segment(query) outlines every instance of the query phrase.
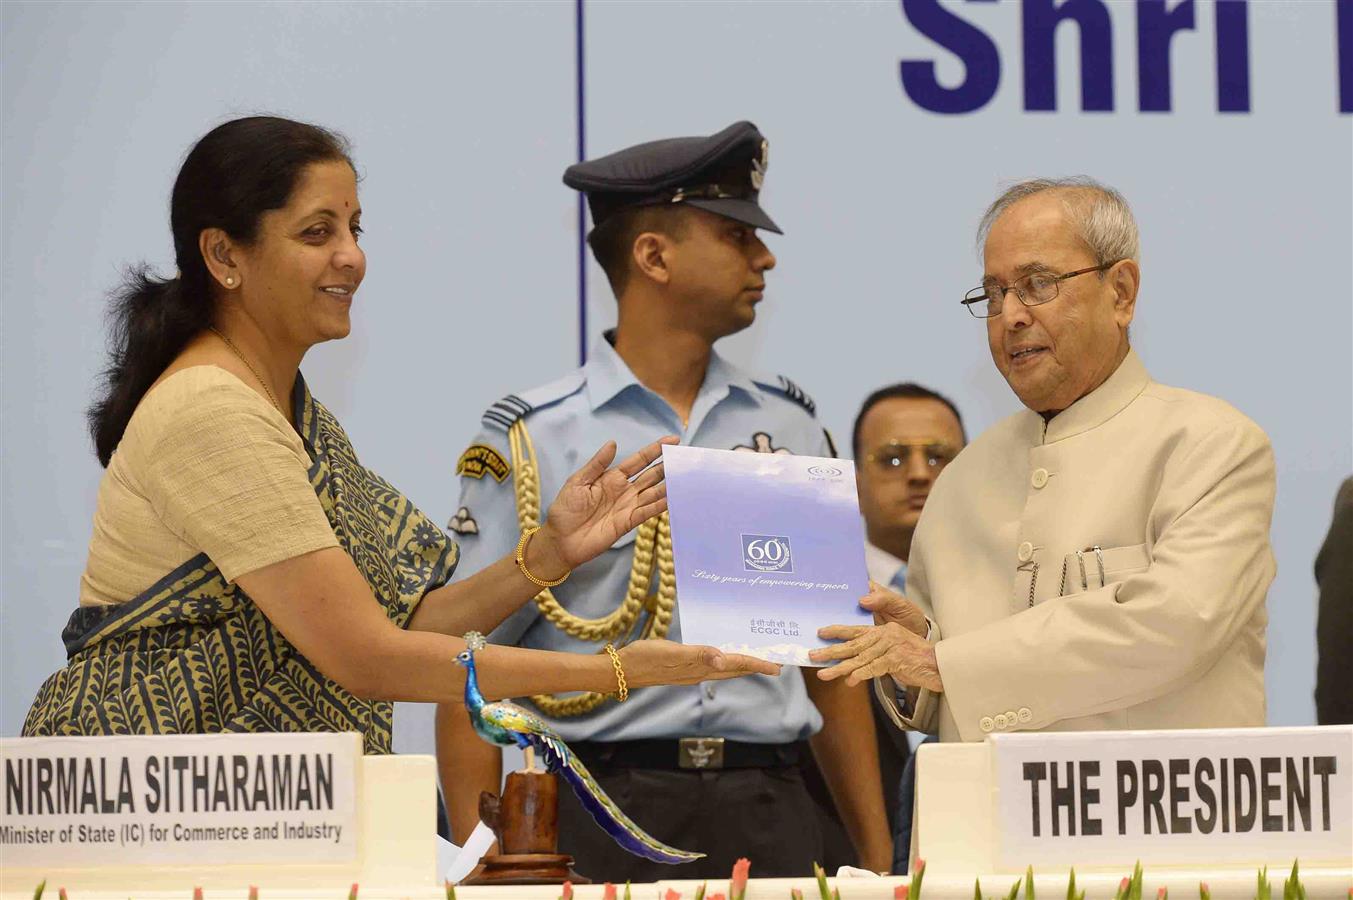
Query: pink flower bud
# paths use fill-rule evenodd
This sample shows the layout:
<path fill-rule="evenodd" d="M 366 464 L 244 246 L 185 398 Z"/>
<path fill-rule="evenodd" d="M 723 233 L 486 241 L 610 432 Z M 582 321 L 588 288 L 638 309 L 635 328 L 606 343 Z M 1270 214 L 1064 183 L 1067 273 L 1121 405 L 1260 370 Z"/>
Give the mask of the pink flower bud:
<path fill-rule="evenodd" d="M 195 886 L 193 893 L 193 900 L 203 900 L 203 889 L 199 886 Z"/>
<path fill-rule="evenodd" d="M 248 900 L 259 900 L 259 892 L 258 887 L 254 885 L 249 885 Z"/>
<path fill-rule="evenodd" d="M 897 885 L 894 890 L 894 900 L 908 900 L 909 894 L 909 885 Z"/>
<path fill-rule="evenodd" d="M 617 900 L 617 890 L 615 885 L 609 882 L 606 882 L 603 890 L 603 900 Z"/>
<path fill-rule="evenodd" d="M 562 885 L 561 900 L 572 900 L 573 896 L 573 889 L 570 881 L 566 880 Z"/>
<path fill-rule="evenodd" d="M 745 891 L 750 869 L 750 860 L 746 858 L 738 858 L 733 867 L 730 882 L 730 893 L 734 900 L 739 900 Z"/>
<path fill-rule="evenodd" d="M 681 894 L 673 889 L 669 888 L 664 896 L 664 900 L 681 900 Z"/>
<path fill-rule="evenodd" d="M 1163 886 L 1158 889 L 1157 900 L 1167 900 L 1168 894 L 1168 889 Z"/>
<path fill-rule="evenodd" d="M 352 883 L 348 897 L 348 900 L 357 900 L 359 891 L 359 883 Z"/>

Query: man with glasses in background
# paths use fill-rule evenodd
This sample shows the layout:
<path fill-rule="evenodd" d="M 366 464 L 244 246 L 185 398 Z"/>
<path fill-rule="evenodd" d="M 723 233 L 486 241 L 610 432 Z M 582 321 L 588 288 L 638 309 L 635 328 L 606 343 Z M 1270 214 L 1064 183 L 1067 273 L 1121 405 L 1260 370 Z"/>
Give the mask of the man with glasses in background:
<path fill-rule="evenodd" d="M 936 479 L 967 441 L 959 410 L 949 399 L 930 389 L 910 382 L 883 387 L 866 397 L 855 420 L 852 435 L 859 502 L 866 529 L 865 559 L 871 582 L 903 594 L 913 536 L 923 508 Z M 907 735 L 890 725 L 884 706 L 875 697 L 874 708 L 881 776 L 894 842 L 893 873 L 907 873 L 914 797 L 914 759 Z"/>
<path fill-rule="evenodd" d="M 1140 279 L 1137 225 L 1122 195 L 1087 179 L 1034 180 L 1013 186 L 993 203 L 982 220 L 983 284 L 964 297 L 965 308 L 984 323 L 994 364 L 1026 408 L 975 439 L 934 484 L 911 548 L 905 596 L 873 601 L 875 627 L 830 626 L 821 633 L 845 642 L 813 653 L 816 659 L 843 661 L 818 673 L 825 680 L 878 678 L 875 691 L 898 727 L 938 732 L 942 741 L 979 741 L 991 732 L 1243 727 L 1264 725 L 1265 596 L 1276 571 L 1269 538 L 1275 488 L 1274 460 L 1267 436 L 1253 422 L 1221 400 L 1154 382 L 1128 343 Z"/>

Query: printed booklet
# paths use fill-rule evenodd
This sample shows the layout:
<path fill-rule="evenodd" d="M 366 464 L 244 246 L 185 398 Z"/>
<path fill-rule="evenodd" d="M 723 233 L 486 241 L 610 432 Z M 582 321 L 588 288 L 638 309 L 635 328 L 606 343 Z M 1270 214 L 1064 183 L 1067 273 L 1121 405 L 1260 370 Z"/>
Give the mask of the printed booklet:
<path fill-rule="evenodd" d="M 785 454 L 667 446 L 663 453 L 669 503 L 681 636 L 687 644 L 705 644 L 783 664 L 811 666 L 808 651 L 833 643 L 817 638 L 817 629 L 830 624 L 872 624 L 872 615 L 858 605 L 868 591 L 863 525 L 858 506 L 853 462 Z"/>

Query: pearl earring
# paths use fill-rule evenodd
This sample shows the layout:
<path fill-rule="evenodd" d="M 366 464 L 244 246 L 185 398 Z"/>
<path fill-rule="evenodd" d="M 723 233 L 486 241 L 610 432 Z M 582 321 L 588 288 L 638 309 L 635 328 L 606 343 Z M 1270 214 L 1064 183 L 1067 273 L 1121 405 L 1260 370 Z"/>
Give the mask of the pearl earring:
<path fill-rule="evenodd" d="M 232 276 L 226 276 L 225 283 L 227 287 L 233 287 L 235 280 Z"/>

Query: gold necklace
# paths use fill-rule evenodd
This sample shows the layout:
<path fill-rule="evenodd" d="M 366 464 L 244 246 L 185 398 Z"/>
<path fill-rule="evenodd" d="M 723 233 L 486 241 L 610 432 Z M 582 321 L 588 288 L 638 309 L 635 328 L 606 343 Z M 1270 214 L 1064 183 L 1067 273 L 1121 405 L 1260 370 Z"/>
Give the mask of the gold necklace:
<path fill-rule="evenodd" d="M 245 365 L 257 379 L 275 408 L 285 417 L 285 411 L 273 393 L 266 381 L 234 343 L 234 342 L 213 326 L 208 329 L 218 336 L 227 346 Z"/>

